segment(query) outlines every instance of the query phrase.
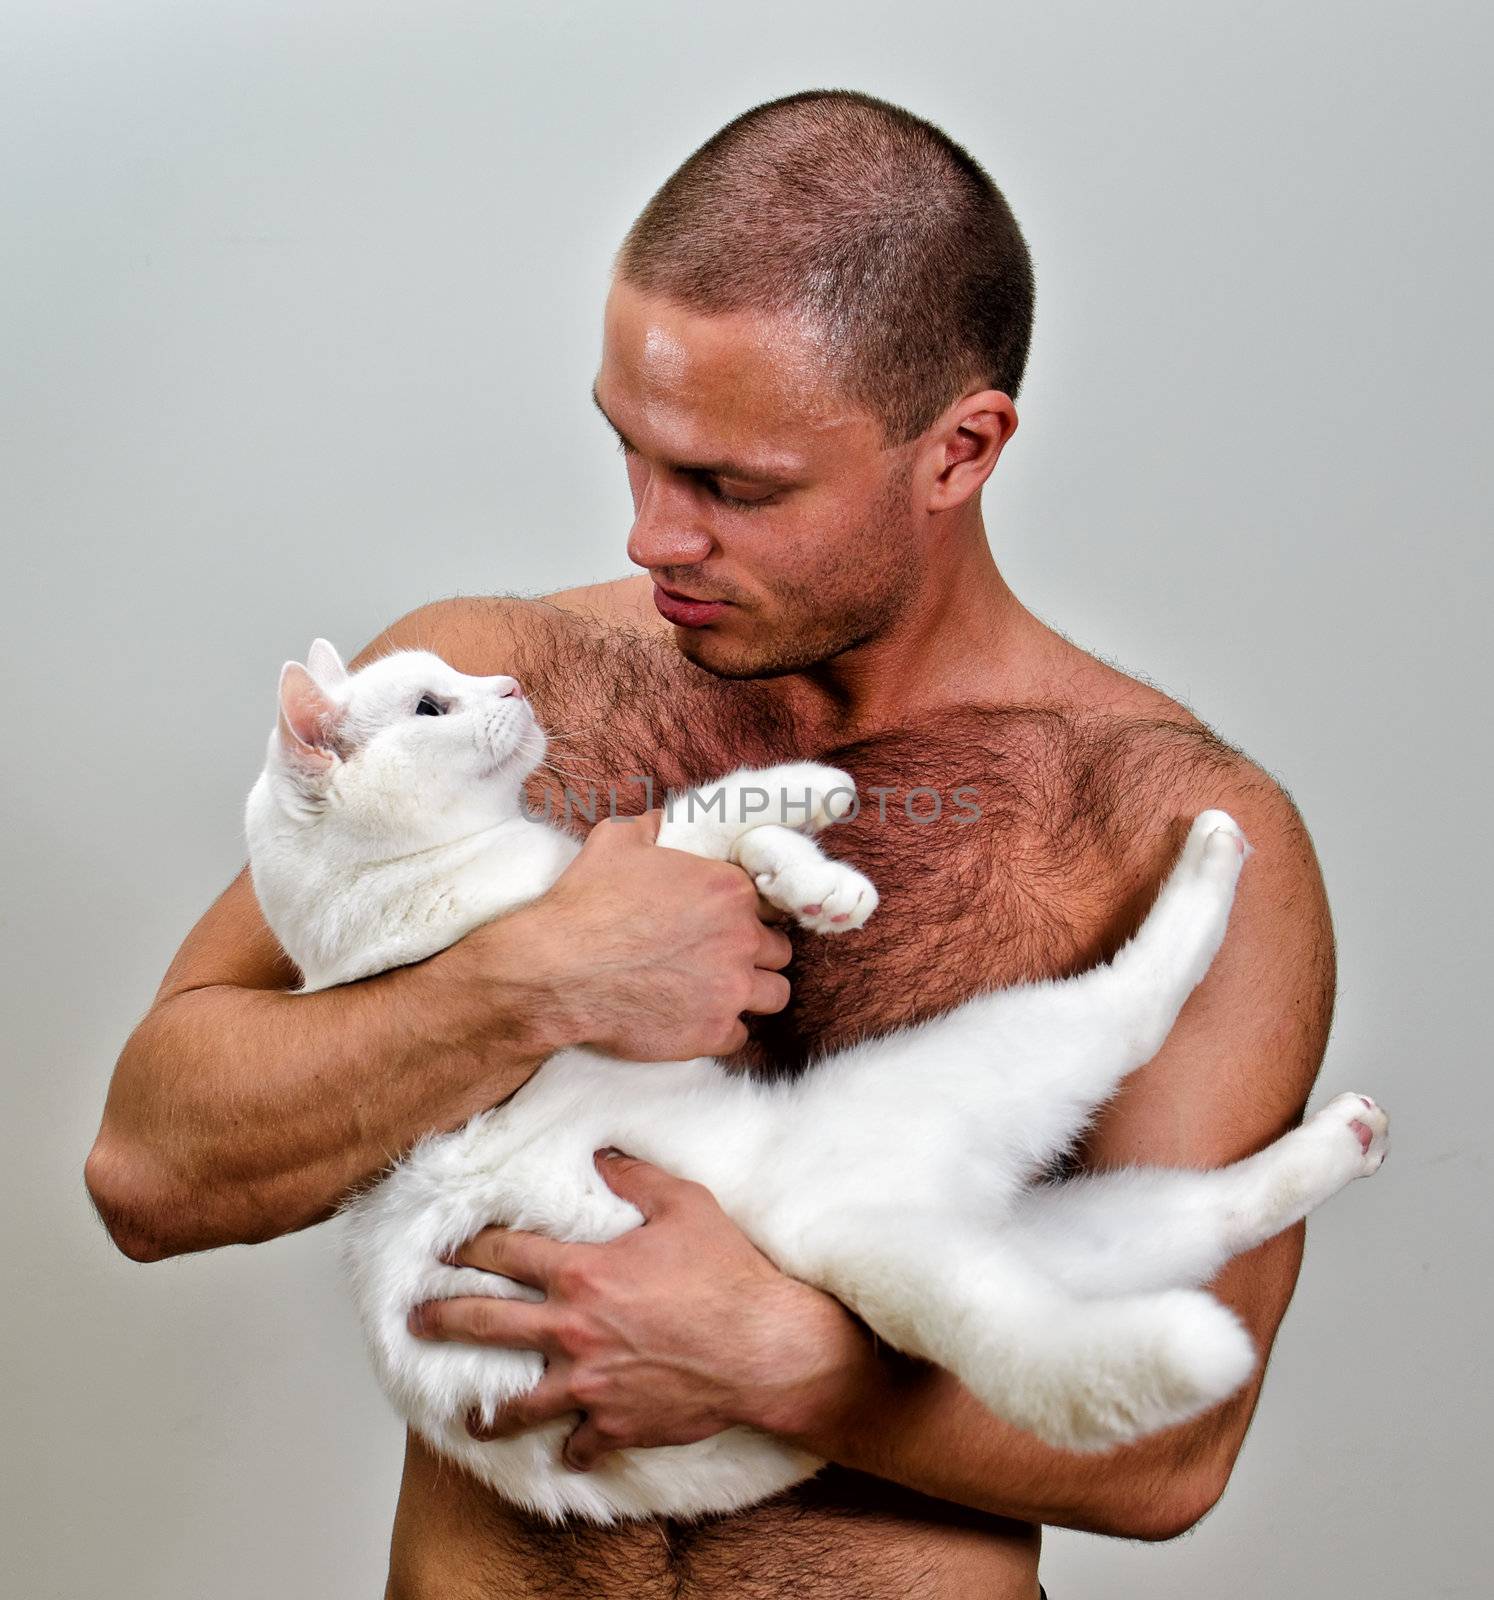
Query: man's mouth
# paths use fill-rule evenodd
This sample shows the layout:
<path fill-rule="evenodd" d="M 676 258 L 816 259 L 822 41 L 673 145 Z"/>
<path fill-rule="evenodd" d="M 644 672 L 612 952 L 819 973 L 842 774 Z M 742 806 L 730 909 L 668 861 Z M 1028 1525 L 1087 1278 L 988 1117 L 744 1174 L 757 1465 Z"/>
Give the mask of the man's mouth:
<path fill-rule="evenodd" d="M 674 625 L 689 628 L 701 628 L 718 619 L 730 605 L 728 601 L 698 599 L 668 589 L 655 580 L 653 594 L 654 604 L 659 613 Z"/>

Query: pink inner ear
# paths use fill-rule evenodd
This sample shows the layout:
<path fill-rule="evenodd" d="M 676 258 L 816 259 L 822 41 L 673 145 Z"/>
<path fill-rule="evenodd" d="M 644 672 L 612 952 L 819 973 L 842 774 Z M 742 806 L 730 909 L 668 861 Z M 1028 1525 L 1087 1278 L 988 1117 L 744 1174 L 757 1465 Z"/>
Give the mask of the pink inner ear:
<path fill-rule="evenodd" d="M 292 765 L 314 772 L 329 768 L 334 760 L 333 741 L 341 708 L 329 698 L 304 667 L 297 663 L 285 663 L 280 679 L 278 728 L 282 753 Z"/>

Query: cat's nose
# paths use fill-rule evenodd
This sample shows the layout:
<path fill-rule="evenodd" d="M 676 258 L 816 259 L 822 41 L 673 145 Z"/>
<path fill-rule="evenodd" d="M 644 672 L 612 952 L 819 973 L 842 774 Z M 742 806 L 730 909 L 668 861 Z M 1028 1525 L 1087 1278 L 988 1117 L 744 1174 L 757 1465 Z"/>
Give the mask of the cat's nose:
<path fill-rule="evenodd" d="M 517 680 L 511 677 L 498 676 L 492 680 L 501 698 L 513 697 L 519 699 L 524 698 L 521 688 Z"/>

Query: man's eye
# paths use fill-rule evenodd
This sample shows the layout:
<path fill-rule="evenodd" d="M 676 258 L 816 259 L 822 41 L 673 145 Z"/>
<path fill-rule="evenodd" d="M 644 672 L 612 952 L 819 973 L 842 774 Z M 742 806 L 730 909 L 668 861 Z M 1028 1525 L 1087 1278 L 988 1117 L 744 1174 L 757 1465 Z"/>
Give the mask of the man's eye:
<path fill-rule="evenodd" d="M 422 696 L 416 707 L 415 714 L 427 716 L 439 716 L 447 713 L 448 707 L 431 695 L 427 694 Z"/>
<path fill-rule="evenodd" d="M 756 498 L 747 499 L 734 496 L 725 491 L 720 480 L 710 474 L 696 470 L 691 474 L 712 498 L 721 504 L 735 510 L 752 510 L 772 503 L 775 497 L 772 493 Z"/>
<path fill-rule="evenodd" d="M 758 499 L 742 499 L 726 493 L 719 485 L 715 485 L 712 491 L 720 503 L 733 509 L 752 510 L 768 505 L 772 502 L 773 496 L 769 495 Z"/>

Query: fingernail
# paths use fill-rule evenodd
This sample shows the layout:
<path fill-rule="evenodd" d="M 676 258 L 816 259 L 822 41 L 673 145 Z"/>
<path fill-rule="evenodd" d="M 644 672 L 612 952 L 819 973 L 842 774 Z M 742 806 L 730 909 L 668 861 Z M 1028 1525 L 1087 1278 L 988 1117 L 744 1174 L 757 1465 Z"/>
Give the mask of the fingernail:
<path fill-rule="evenodd" d="M 407 1315 L 407 1327 L 414 1336 L 423 1336 L 426 1331 L 423 1306 L 416 1306 Z"/>
<path fill-rule="evenodd" d="M 615 1147 L 607 1147 L 595 1152 L 598 1157 L 605 1160 L 611 1160 L 619 1158 L 623 1153 Z"/>

